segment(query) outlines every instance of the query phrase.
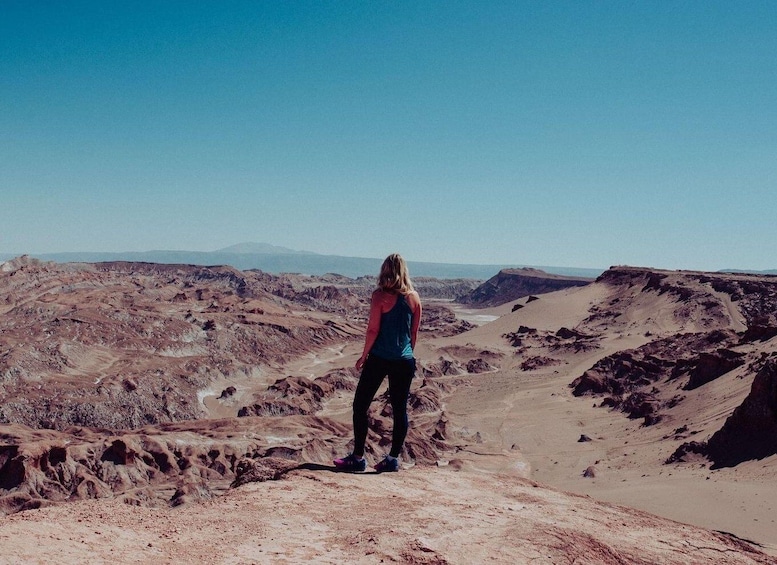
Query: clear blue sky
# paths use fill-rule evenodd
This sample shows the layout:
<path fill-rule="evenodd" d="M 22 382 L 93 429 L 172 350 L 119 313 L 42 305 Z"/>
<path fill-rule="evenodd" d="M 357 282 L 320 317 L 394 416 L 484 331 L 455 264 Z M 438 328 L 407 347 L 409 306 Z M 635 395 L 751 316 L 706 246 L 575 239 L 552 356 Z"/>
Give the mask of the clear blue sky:
<path fill-rule="evenodd" d="M 105 2 L 1 0 L 0 13 L 0 252 L 212 250 L 248 240 L 328 254 L 381 257 L 395 250 L 415 261 L 603 267 L 616 264 L 693 269 L 777 269 L 777 2 L 652 1 L 274 2 Z"/>

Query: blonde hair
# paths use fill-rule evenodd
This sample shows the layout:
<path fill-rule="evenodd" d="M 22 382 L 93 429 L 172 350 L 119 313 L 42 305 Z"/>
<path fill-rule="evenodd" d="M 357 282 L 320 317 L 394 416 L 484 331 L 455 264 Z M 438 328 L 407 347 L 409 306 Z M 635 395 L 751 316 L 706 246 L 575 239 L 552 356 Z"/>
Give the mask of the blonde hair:
<path fill-rule="evenodd" d="M 414 291 L 405 260 L 397 253 L 393 253 L 386 258 L 381 266 L 380 273 L 378 280 L 378 287 L 382 290 L 394 293 L 399 293 L 405 295 Z"/>

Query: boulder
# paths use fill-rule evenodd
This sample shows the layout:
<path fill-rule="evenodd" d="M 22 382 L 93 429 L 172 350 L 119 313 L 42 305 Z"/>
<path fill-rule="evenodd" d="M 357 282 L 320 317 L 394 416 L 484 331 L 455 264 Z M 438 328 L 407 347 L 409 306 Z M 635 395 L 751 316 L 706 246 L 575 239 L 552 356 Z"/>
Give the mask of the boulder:
<path fill-rule="evenodd" d="M 744 354 L 723 348 L 710 353 L 701 353 L 697 359 L 694 367 L 690 370 L 689 374 L 690 378 L 684 389 L 687 390 L 692 390 L 710 382 L 738 367 L 744 364 Z"/>

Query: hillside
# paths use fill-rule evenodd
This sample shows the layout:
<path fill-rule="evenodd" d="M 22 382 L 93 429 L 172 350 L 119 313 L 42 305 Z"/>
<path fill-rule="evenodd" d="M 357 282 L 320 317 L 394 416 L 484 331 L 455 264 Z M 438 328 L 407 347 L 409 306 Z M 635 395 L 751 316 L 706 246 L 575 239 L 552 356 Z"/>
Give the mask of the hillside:
<path fill-rule="evenodd" d="M 499 320 L 437 343 L 452 352 L 490 343 L 504 354 L 498 374 L 471 378 L 472 386 L 460 404 L 447 403 L 462 425 L 478 427 L 485 449 L 519 448 L 534 480 L 596 497 L 764 541 L 777 548 L 773 513 L 777 506 L 777 491 L 771 482 L 777 469 L 777 456 L 769 434 L 777 422 L 777 399 L 768 393 L 774 386 L 772 363 L 777 356 L 776 279 L 772 277 L 617 267 L 609 270 L 592 284 L 538 296 L 538 300 L 523 299 L 504 305 Z"/>

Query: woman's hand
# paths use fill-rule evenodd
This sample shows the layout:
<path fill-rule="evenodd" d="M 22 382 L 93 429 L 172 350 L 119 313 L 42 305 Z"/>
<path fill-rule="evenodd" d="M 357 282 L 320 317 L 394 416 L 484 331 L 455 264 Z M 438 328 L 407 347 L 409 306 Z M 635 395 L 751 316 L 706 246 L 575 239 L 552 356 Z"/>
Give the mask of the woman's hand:
<path fill-rule="evenodd" d="M 366 356 L 362 355 L 355 363 L 355 368 L 360 371 L 363 367 L 366 360 Z"/>

